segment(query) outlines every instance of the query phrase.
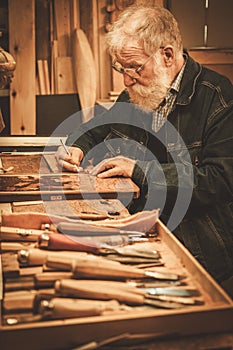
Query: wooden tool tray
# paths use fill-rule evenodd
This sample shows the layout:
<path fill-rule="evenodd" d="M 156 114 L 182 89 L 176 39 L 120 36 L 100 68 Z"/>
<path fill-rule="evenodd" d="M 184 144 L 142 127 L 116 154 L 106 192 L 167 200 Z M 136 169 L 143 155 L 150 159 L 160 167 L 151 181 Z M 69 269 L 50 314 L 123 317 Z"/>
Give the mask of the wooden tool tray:
<path fill-rule="evenodd" d="M 6 325 L 2 324 L 0 328 L 0 342 L 4 343 L 4 348 L 8 350 L 22 349 L 27 350 L 67 350 L 92 341 L 101 341 L 105 339 L 127 333 L 134 335 L 141 334 L 157 337 L 178 337 L 187 335 L 202 334 L 221 332 L 231 332 L 233 329 L 233 302 L 228 296 L 191 255 L 166 227 L 158 220 L 157 226 L 159 241 L 144 244 L 151 244 L 151 248 L 159 250 L 165 262 L 165 266 L 155 268 L 160 269 L 185 275 L 189 287 L 193 287 L 199 290 L 204 301 L 203 305 L 188 306 L 178 310 L 168 310 L 156 308 L 140 307 L 135 307 L 133 311 L 125 312 L 117 314 L 107 314 L 102 316 L 75 318 L 60 320 L 55 320 L 13 325 Z M 3 289 L 2 281 L 0 281 L 1 289 Z"/>

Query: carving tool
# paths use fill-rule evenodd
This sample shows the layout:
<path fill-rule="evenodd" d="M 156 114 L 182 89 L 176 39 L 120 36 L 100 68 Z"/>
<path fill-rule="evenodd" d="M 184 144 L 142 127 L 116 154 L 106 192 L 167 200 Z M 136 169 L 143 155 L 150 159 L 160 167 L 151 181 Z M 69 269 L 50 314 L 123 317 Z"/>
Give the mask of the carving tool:
<path fill-rule="evenodd" d="M 122 255 L 130 257 L 138 257 L 152 259 L 157 259 L 161 257 L 157 251 L 143 251 L 137 250 L 133 248 L 119 247 L 113 245 L 122 245 L 131 244 L 137 242 L 144 242 L 149 240 L 146 238 L 136 237 L 128 235 L 105 236 L 101 237 L 77 237 L 68 235 L 53 233 L 48 234 L 44 232 L 38 239 L 38 245 L 40 248 L 60 251 L 61 250 L 81 251 L 107 255 L 113 252 Z"/>
<path fill-rule="evenodd" d="M 124 235 L 138 236 L 142 237 L 146 235 L 143 232 L 120 229 L 121 228 L 106 227 L 102 227 L 97 225 L 93 225 L 85 223 L 79 222 L 74 223 L 68 222 L 60 222 L 57 226 L 57 230 L 62 233 L 77 236 L 98 236 L 123 234 Z"/>
<path fill-rule="evenodd" d="M 41 234 L 45 232 L 49 234 L 50 232 L 49 230 L 45 229 L 46 230 L 28 229 L 20 228 L 4 226 L 0 226 L 0 241 L 12 241 L 31 242 L 36 242 Z"/>
<path fill-rule="evenodd" d="M 103 315 L 102 314 L 107 311 L 118 312 L 123 310 L 128 311 L 131 309 L 129 306 L 122 305 L 116 300 L 106 300 L 108 301 L 98 300 L 75 299 L 69 298 L 53 298 L 51 299 L 43 299 L 38 301 L 35 301 L 37 312 L 42 315 L 43 319 L 46 318 L 56 319 L 63 318 L 82 317 Z"/>
<path fill-rule="evenodd" d="M 196 289 L 177 288 L 140 288 L 140 290 L 148 295 L 153 296 L 164 295 L 188 297 L 195 296 L 200 296 L 200 292 Z"/>
<path fill-rule="evenodd" d="M 75 278 L 84 278 L 114 279 L 143 278 L 150 277 L 155 279 L 166 280 L 180 280 L 182 276 L 173 273 L 165 272 L 149 271 L 141 270 L 137 268 L 130 266 L 124 265 L 116 261 L 112 261 L 97 257 L 96 256 L 96 260 L 92 259 L 85 258 L 81 260 L 60 259 L 55 256 L 48 256 L 46 263 L 46 266 L 52 268 L 71 271 L 73 272 Z"/>
<path fill-rule="evenodd" d="M 70 262 L 74 259 L 78 261 L 83 258 L 87 259 L 99 259 L 101 258 L 93 255 L 87 255 L 87 253 L 83 252 L 60 251 L 48 251 L 40 249 L 23 249 L 18 252 L 18 260 L 21 266 L 37 266 L 44 265 L 46 262 L 48 256 L 54 256 L 59 260 L 64 258 Z"/>
<path fill-rule="evenodd" d="M 183 305 L 176 303 L 157 300 L 153 300 L 149 298 L 147 298 L 145 294 L 141 294 L 140 292 L 136 291 L 132 288 L 132 290 L 119 287 L 117 287 L 113 284 L 110 283 L 108 287 L 106 283 L 102 285 L 100 283 L 92 284 L 94 283 L 88 284 L 87 280 L 85 284 L 79 284 L 80 281 L 70 280 L 69 279 L 65 280 L 55 281 L 55 288 L 56 292 L 64 296 L 70 296 L 82 298 L 104 300 L 110 300 L 114 299 L 124 303 L 128 305 L 149 305 L 154 307 L 170 309 L 175 309 L 183 307 Z"/>
<path fill-rule="evenodd" d="M 64 143 L 62 139 L 60 139 L 61 144 L 63 147 L 67 155 L 71 158 L 72 158 L 71 153 L 70 153 L 68 148 L 67 147 Z M 75 164 L 73 164 L 74 168 L 75 168 L 77 173 L 79 173 L 84 170 L 83 169 L 82 167 L 79 167 Z"/>

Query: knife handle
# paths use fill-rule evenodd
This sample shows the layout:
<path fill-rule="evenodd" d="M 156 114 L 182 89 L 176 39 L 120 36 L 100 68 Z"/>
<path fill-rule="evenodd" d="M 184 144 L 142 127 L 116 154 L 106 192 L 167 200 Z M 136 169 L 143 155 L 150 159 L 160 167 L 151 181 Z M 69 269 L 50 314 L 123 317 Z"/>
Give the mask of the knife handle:
<path fill-rule="evenodd" d="M 43 232 L 42 230 L 30 229 L 19 228 L 15 227 L 1 226 L 0 229 L 0 241 L 10 241 L 29 242 L 36 242 L 39 236 Z"/>
<path fill-rule="evenodd" d="M 80 285 L 78 280 L 66 279 L 58 281 L 55 282 L 55 291 L 64 296 L 71 296 L 81 298 L 93 299 L 104 300 L 110 300 L 114 299 L 127 304 L 132 305 L 143 305 L 145 300 L 144 296 L 136 293 L 121 289 L 114 288 L 107 288 L 103 286 L 97 284 L 96 287 L 93 285 Z"/>
<path fill-rule="evenodd" d="M 127 266 L 115 261 L 108 260 L 100 257 L 97 257 L 94 259 L 85 258 L 81 260 L 59 259 L 53 256 L 49 256 L 46 262 L 46 267 L 61 269 L 65 270 L 69 270 L 73 272 L 75 278 L 79 277 L 83 278 L 83 277 L 87 278 L 112 279 L 139 278 L 143 278 L 145 276 L 144 271 L 131 266 Z"/>
<path fill-rule="evenodd" d="M 45 288 L 46 287 L 53 287 L 56 280 L 71 278 L 72 278 L 72 274 L 71 272 L 63 271 L 61 272 L 54 271 L 50 272 L 44 272 L 35 274 L 34 278 L 36 286 L 37 287 L 41 288 L 41 287 Z"/>
<path fill-rule="evenodd" d="M 48 257 L 54 257 L 58 261 L 62 260 L 61 261 L 65 260 L 70 262 L 74 259 L 78 260 L 88 256 L 88 254 L 84 252 L 65 251 L 48 251 L 36 248 L 32 249 L 21 249 L 18 253 L 18 260 L 21 265 L 28 266 L 36 266 L 36 265 L 40 266 L 45 264 L 47 260 Z M 96 258 L 96 256 L 90 254 L 89 258 Z"/>
<path fill-rule="evenodd" d="M 116 300 L 102 301 L 104 300 L 87 300 L 83 299 L 61 298 L 54 298 L 49 300 L 41 300 L 39 305 L 38 312 L 44 318 L 48 317 L 53 319 L 66 318 L 77 317 L 94 316 L 101 315 L 105 311 L 119 311 L 121 308 L 119 302 Z"/>
<path fill-rule="evenodd" d="M 38 239 L 38 244 L 40 248 L 48 249 L 53 250 L 60 250 L 81 251 L 94 253 L 98 253 L 99 249 L 100 248 L 98 244 L 92 241 L 88 242 L 85 238 L 81 237 L 78 238 L 74 236 L 58 233 L 51 233 L 49 234 L 45 233 L 41 235 L 40 235 Z"/>
<path fill-rule="evenodd" d="M 115 261 L 93 261 L 89 260 L 88 263 L 84 263 L 80 260 L 73 269 L 74 277 L 96 278 L 103 279 L 103 278 L 110 279 L 115 279 L 138 278 L 142 278 L 145 276 L 143 271 L 134 267 L 125 265 Z"/>
<path fill-rule="evenodd" d="M 46 261 L 48 253 L 48 252 L 39 249 L 33 248 L 35 249 L 21 249 L 18 253 L 18 260 L 21 265 L 28 266 L 36 266 L 43 265 Z"/>

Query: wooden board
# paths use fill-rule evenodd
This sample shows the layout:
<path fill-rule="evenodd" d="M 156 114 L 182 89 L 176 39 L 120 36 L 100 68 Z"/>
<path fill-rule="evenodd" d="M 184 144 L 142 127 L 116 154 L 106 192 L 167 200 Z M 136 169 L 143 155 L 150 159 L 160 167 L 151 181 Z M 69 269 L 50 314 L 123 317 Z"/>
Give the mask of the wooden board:
<path fill-rule="evenodd" d="M 31 174 L 36 174 L 40 171 L 43 173 L 49 173 L 51 172 L 48 167 L 46 163 L 42 154 L 23 154 L 25 155 L 19 154 L 2 154 L 0 158 L 2 163 L 3 168 L 12 168 L 12 170 L 8 173 L 7 174 L 11 175 L 26 174 L 24 173 Z M 53 154 L 53 159 L 54 157 L 54 152 Z"/>
<path fill-rule="evenodd" d="M 71 53 L 71 42 L 70 38 L 71 34 L 70 17 L 70 1 L 68 0 L 54 0 L 54 10 L 56 25 L 56 35 L 58 42 L 58 55 L 61 56 L 69 56 Z"/>
<path fill-rule="evenodd" d="M 94 113 L 94 107 L 96 99 L 96 91 L 97 87 L 95 63 L 92 51 L 87 38 L 83 30 L 81 29 L 76 29 L 74 33 L 73 46 L 73 64 L 77 89 L 82 109 L 83 121 L 85 122 L 92 118 Z"/>
<path fill-rule="evenodd" d="M 56 71 L 57 89 L 57 93 L 60 94 L 66 94 L 73 93 L 77 92 L 75 85 L 73 70 L 72 63 L 72 57 L 65 56 L 63 57 L 57 57 L 56 60 Z"/>
<path fill-rule="evenodd" d="M 78 174 L 46 174 L 34 175 L 30 174 L 20 175 L 0 175 L 0 202 L 8 202 L 19 201 L 36 200 L 41 198 L 45 200 L 85 199 L 99 199 L 103 198 L 107 199 L 111 198 L 112 199 L 138 198 L 139 194 L 139 189 L 130 179 L 124 178 L 113 178 L 103 179 L 92 176 L 87 173 L 80 173 Z"/>
<path fill-rule="evenodd" d="M 3 167 L 7 172 L 3 175 L 0 175 L 0 202 L 4 203 L 18 201 L 40 200 L 42 196 L 44 200 L 85 199 L 112 199 L 127 200 L 134 197 L 137 198 L 139 195 L 139 188 L 133 183 L 131 179 L 123 178 L 115 178 L 103 179 L 92 176 L 85 172 L 77 174 L 68 172 L 61 173 L 61 169 L 57 167 L 54 155 L 54 152 L 41 154 L 2 154 L 0 159 Z M 8 172 L 6 169 L 13 168 Z"/>
<path fill-rule="evenodd" d="M 9 31 L 10 35 L 9 40 L 9 49 L 16 61 L 16 69 L 14 73 L 14 78 L 10 86 L 10 106 L 11 116 L 10 120 L 11 130 L 11 135 L 36 135 L 36 96 L 35 57 L 35 16 L 34 1 L 28 0 L 9 0 Z"/>
<path fill-rule="evenodd" d="M 11 212 L 16 213 L 32 212 L 33 213 L 46 213 L 48 210 L 55 215 L 71 217 L 78 217 L 82 219 L 87 219 L 98 220 L 111 217 L 116 219 L 123 218 L 129 216 L 128 211 L 119 200 L 110 199 L 106 200 L 102 199 L 103 200 L 70 200 L 66 201 L 65 206 L 63 201 L 54 201 L 46 202 L 48 201 L 22 202 L 13 202 L 10 207 L 11 208 Z M 3 213 L 10 213 L 9 208 L 3 207 L 3 205 L 11 205 L 8 203 L 0 203 L 0 210 L 3 210 Z"/>

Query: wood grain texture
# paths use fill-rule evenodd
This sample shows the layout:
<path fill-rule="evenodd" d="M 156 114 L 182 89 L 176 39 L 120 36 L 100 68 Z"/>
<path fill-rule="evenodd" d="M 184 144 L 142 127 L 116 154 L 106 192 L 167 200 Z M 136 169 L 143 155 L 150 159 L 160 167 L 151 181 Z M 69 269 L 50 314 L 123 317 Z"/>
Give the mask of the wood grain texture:
<path fill-rule="evenodd" d="M 17 62 L 13 80 L 10 86 L 10 106 L 11 116 L 10 114 L 11 132 L 12 135 L 36 135 L 36 95 L 35 56 L 35 16 L 34 1 L 28 0 L 23 0 L 19 1 L 15 0 L 9 0 L 9 31 L 10 35 L 9 40 L 9 49 Z"/>
<path fill-rule="evenodd" d="M 68 0 L 54 0 L 54 10 L 56 26 L 56 35 L 58 42 L 58 55 L 61 56 L 70 56 L 71 52 L 71 36 L 70 9 L 70 1 Z"/>
<path fill-rule="evenodd" d="M 56 71 L 57 89 L 57 93 L 60 94 L 66 94 L 73 93 L 77 92 L 77 89 L 76 89 L 74 77 L 72 63 L 72 57 L 64 56 L 62 57 L 57 57 L 56 60 Z"/>
<path fill-rule="evenodd" d="M 76 29 L 74 33 L 73 46 L 73 63 L 75 79 L 81 105 L 83 117 L 83 121 L 85 122 L 92 118 L 94 113 L 94 107 L 96 99 L 96 87 L 97 89 L 96 72 L 95 63 L 92 51 L 90 45 L 86 36 L 82 29 Z"/>
<path fill-rule="evenodd" d="M 34 175 L 30 174 L 18 175 L 0 175 L 0 202 L 10 202 L 17 201 L 36 200 L 41 198 L 45 200 L 83 199 L 87 200 L 94 199 L 100 200 L 104 198 L 106 199 L 110 199 L 138 198 L 139 194 L 139 188 L 133 183 L 131 179 L 121 178 L 111 178 L 103 179 L 92 176 L 86 173 L 81 173 L 79 174 L 52 174 Z"/>

